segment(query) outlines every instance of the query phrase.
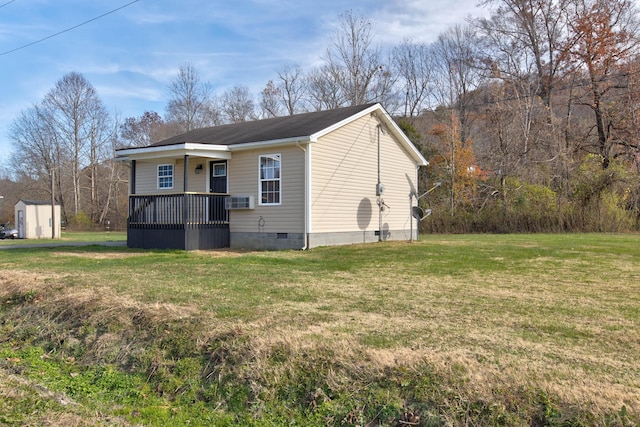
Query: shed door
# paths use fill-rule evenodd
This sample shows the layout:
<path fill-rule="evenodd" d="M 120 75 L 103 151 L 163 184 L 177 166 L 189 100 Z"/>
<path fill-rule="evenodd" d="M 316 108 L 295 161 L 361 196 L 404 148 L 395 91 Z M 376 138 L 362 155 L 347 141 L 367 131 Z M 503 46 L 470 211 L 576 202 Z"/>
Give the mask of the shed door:
<path fill-rule="evenodd" d="M 24 221 L 24 211 L 22 210 L 18 210 L 17 221 L 18 237 L 21 238 L 26 238 L 25 234 Z"/>

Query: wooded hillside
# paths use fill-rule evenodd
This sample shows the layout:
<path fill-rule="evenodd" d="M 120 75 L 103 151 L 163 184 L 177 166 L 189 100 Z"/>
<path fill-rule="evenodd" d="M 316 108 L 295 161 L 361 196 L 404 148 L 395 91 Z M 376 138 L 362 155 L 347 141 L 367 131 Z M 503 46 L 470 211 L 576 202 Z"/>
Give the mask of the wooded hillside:
<path fill-rule="evenodd" d="M 255 97 L 241 84 L 221 94 L 214 93 L 192 65 L 184 64 L 169 87 L 165 115 L 150 111 L 121 120 L 110 115 L 92 85 L 78 71 L 64 75 L 42 100 L 15 118 L 10 134 L 14 148 L 11 163 L 4 165 L 0 222 L 13 220 L 13 207 L 18 198 L 50 199 L 52 190 L 62 206 L 63 218 L 68 225 L 84 228 L 109 224 L 123 228 L 126 223 L 127 166 L 112 162 L 114 148 L 121 146 L 142 146 L 194 128 L 381 101 L 431 163 L 421 171 L 420 188 L 422 193 L 439 181 L 442 185 L 419 201 L 434 213 L 420 224 L 425 232 L 626 231 L 640 228 L 640 146 L 638 109 L 640 105 L 639 17 L 635 2 L 628 0 L 486 0 L 483 5 L 491 11 L 488 18 L 471 19 L 464 25 L 453 26 L 429 45 L 406 40 L 401 45 L 385 47 L 368 20 L 349 11 L 342 14 L 331 45 L 318 55 L 322 65 L 309 69 L 303 64 L 283 64 Z"/>

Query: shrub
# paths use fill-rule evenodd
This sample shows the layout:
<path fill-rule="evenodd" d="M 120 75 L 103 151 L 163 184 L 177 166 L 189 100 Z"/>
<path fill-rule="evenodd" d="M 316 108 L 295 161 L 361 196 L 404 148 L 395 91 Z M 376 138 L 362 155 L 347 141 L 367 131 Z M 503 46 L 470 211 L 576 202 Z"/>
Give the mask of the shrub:
<path fill-rule="evenodd" d="M 94 228 L 94 225 L 88 215 L 81 211 L 76 214 L 68 216 L 68 220 L 67 227 L 71 229 L 80 230 L 89 230 Z"/>

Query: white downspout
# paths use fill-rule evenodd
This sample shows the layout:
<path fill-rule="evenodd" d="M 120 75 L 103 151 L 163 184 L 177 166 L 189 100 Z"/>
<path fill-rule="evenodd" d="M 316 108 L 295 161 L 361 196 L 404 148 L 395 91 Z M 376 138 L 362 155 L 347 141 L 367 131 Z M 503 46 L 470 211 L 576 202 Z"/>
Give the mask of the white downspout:
<path fill-rule="evenodd" d="M 419 170 L 420 166 L 416 166 L 415 177 L 415 185 L 416 191 L 419 187 Z M 415 239 L 418 243 L 419 241 L 419 230 L 420 220 L 416 218 Z M 410 218 L 413 223 L 413 198 L 411 198 L 411 207 Z M 417 199 L 419 195 L 417 191 L 416 194 L 416 206 L 419 206 L 419 200 Z"/>
<path fill-rule="evenodd" d="M 295 145 L 303 151 L 304 155 L 304 208 L 303 217 L 304 215 L 303 224 L 303 236 L 304 244 L 301 250 L 308 250 L 308 201 L 309 197 L 308 194 L 309 190 L 308 167 L 307 149 L 301 146 L 299 141 Z"/>

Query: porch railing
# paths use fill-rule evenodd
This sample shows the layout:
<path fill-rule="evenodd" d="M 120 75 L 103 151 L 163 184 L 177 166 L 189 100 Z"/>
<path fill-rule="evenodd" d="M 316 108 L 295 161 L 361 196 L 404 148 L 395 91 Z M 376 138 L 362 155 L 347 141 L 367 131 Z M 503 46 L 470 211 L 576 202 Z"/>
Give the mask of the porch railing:
<path fill-rule="evenodd" d="M 225 207 L 225 197 L 229 195 L 225 193 L 181 193 L 177 194 L 157 195 L 129 195 L 129 215 L 128 224 L 129 228 L 171 228 L 194 227 L 212 225 L 221 225 L 228 224 L 228 213 Z"/>

